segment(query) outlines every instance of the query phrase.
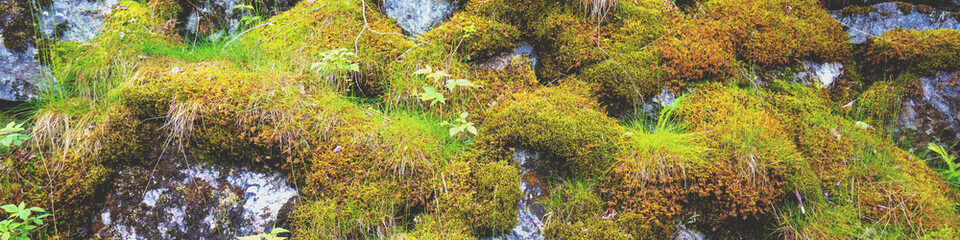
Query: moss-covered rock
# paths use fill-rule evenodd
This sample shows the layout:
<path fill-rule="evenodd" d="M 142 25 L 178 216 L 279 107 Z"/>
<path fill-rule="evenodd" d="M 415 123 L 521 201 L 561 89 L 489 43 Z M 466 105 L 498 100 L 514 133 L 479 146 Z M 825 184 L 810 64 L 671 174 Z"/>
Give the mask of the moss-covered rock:
<path fill-rule="evenodd" d="M 613 119 L 607 117 L 599 108 L 595 101 L 585 96 L 583 87 L 572 85 L 567 87 L 542 89 L 532 94 L 519 95 L 514 102 L 505 104 L 489 116 L 482 130 L 486 135 L 485 142 L 495 148 L 520 147 L 545 154 L 553 166 L 569 175 L 585 178 L 596 177 L 607 170 L 617 150 L 615 138 L 623 133 Z"/>
<path fill-rule="evenodd" d="M 512 25 L 494 21 L 489 18 L 476 15 L 469 13 L 462 12 L 453 16 L 453 17 L 436 28 L 426 33 L 422 38 L 434 44 L 442 44 L 445 48 L 445 52 L 454 53 L 458 53 L 464 60 L 477 60 L 481 61 L 507 50 L 512 49 L 519 41 L 520 37 L 520 33 L 518 29 Z"/>
<path fill-rule="evenodd" d="M 521 197 L 519 182 L 520 180 L 519 169 L 500 161 L 485 164 L 475 171 L 476 200 L 480 207 L 475 212 L 476 216 L 473 224 L 475 231 L 483 235 L 495 234 L 510 231 L 516 225 L 517 219 L 518 204 Z"/>
<path fill-rule="evenodd" d="M 958 44 L 960 40 L 960 31 L 947 29 L 938 29 L 936 30 L 897 30 L 889 31 L 874 39 L 865 50 L 870 66 L 895 72 L 905 70 L 911 70 L 921 75 L 932 75 L 939 71 L 953 71 L 960 70 L 960 48 Z"/>

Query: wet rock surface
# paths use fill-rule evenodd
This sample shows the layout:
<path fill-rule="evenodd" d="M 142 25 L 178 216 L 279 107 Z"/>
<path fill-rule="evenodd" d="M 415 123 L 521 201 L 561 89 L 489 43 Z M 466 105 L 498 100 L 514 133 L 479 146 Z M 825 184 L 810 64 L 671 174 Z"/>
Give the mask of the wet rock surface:
<path fill-rule="evenodd" d="M 914 149 L 925 149 L 928 142 L 932 142 L 947 146 L 953 146 L 960 138 L 960 98 L 960 73 L 939 72 L 936 76 L 918 78 L 922 88 L 921 96 L 908 97 L 903 100 L 897 121 L 899 134 L 903 137 L 900 141 L 910 143 Z"/>
<path fill-rule="evenodd" d="M 212 165 L 192 165 L 180 160 L 162 160 L 157 167 L 132 167 L 120 171 L 111 192 L 106 198 L 103 210 L 98 219 L 104 226 L 96 235 L 101 238 L 112 239 L 232 239 L 236 236 L 244 236 L 262 233 L 273 227 L 283 206 L 294 199 L 298 192 L 286 184 L 286 178 L 277 173 L 266 173 L 251 171 L 245 168 L 228 168 Z"/>
<path fill-rule="evenodd" d="M 541 176 L 549 176 L 550 168 L 540 163 L 538 153 L 529 151 L 522 149 L 517 149 L 513 154 L 514 159 L 520 167 L 522 173 L 520 188 L 523 195 L 519 203 L 519 210 L 517 216 L 517 225 L 509 232 L 503 235 L 487 239 L 496 240 L 531 240 L 544 239 L 543 230 L 544 227 L 543 218 L 545 211 L 542 205 L 536 202 L 537 199 L 544 197 L 548 194 L 545 190 L 547 187 Z"/>
<path fill-rule="evenodd" d="M 456 6 L 445 0 L 383 0 L 382 9 L 386 15 L 396 20 L 399 25 L 407 32 L 414 35 L 418 35 L 423 34 L 452 16 Z"/>
<path fill-rule="evenodd" d="M 898 5 L 890 2 L 872 5 L 877 11 L 864 14 L 845 15 L 839 10 L 829 12 L 848 29 L 848 34 L 850 38 L 850 42 L 857 43 L 863 43 L 870 39 L 897 28 L 919 30 L 948 28 L 949 29 L 960 29 L 960 20 L 955 13 L 943 11 L 935 9 L 927 13 L 922 12 L 917 9 L 917 6 L 913 6 L 909 14 L 905 14 L 898 9 Z"/>

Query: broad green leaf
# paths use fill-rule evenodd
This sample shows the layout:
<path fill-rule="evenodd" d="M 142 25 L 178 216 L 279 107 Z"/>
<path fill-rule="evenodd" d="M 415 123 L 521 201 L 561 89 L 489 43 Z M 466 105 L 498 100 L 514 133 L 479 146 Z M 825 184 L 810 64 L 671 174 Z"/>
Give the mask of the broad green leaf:
<path fill-rule="evenodd" d="M 468 112 L 464 112 L 460 114 L 460 118 L 462 119 L 466 119 L 467 118 L 469 113 Z"/>
<path fill-rule="evenodd" d="M 27 220 L 30 215 L 31 212 L 29 211 L 20 211 L 19 214 L 19 218 L 21 218 L 23 220 Z"/>
<path fill-rule="evenodd" d="M 237 237 L 238 240 L 260 240 L 261 238 L 261 236 L 259 235 L 253 235 L 255 236 L 251 236 Z"/>
<path fill-rule="evenodd" d="M 45 210 L 41 208 L 37 207 L 32 207 L 27 210 L 29 210 L 35 212 L 45 212 Z"/>
<path fill-rule="evenodd" d="M 290 231 L 283 228 L 282 228 L 276 227 L 278 228 L 274 228 L 272 232 L 270 233 L 275 235 L 281 233 L 289 233 Z"/>
<path fill-rule="evenodd" d="M 9 213 L 14 213 L 18 212 L 19 209 L 14 205 L 13 204 L 10 204 L 6 205 L 0 206 L 3 210 Z"/>
<path fill-rule="evenodd" d="M 412 74 L 417 75 L 429 74 L 433 72 L 431 68 L 432 67 L 428 65 L 426 68 L 417 70 Z"/>
<path fill-rule="evenodd" d="M 4 232 L 0 238 L 0 239 L 5 240 L 9 240 L 10 238 L 10 233 L 8 232 Z"/>
<path fill-rule="evenodd" d="M 456 135 L 458 133 L 456 127 L 454 127 L 449 129 L 449 135 L 452 137 Z"/>
<path fill-rule="evenodd" d="M 468 127 L 467 125 L 467 131 L 473 134 L 473 135 L 477 135 L 477 130 L 475 126 L 474 127 L 472 123 L 469 123 Z"/>
<path fill-rule="evenodd" d="M 17 230 L 29 231 L 30 230 L 37 228 L 37 226 L 31 225 L 25 225 L 18 227 Z"/>

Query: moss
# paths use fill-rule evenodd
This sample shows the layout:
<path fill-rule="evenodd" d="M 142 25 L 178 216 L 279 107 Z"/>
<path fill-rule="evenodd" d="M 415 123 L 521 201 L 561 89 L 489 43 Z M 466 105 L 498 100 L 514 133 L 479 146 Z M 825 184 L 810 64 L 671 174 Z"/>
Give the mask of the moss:
<path fill-rule="evenodd" d="M 502 52 L 511 49 L 515 47 L 520 38 L 520 32 L 512 25 L 501 23 L 488 18 L 462 12 L 455 15 L 447 21 L 434 29 L 424 34 L 423 38 L 431 43 L 444 45 L 444 52 L 455 53 L 459 53 L 465 60 L 475 60 L 482 61 Z"/>
<path fill-rule="evenodd" d="M 119 107 L 108 116 L 108 121 L 106 124 L 107 132 L 103 140 L 99 153 L 105 165 L 113 167 L 118 166 L 139 165 L 145 163 L 149 163 L 148 157 L 152 150 L 152 146 L 160 141 L 156 129 L 160 126 L 155 123 L 146 122 L 137 117 L 125 108 Z"/>
<path fill-rule="evenodd" d="M 710 1 L 707 7 L 711 17 L 723 23 L 722 33 L 731 34 L 734 46 L 739 46 L 735 51 L 741 60 L 763 67 L 781 67 L 795 65 L 805 60 L 828 62 L 836 62 L 845 60 L 851 55 L 847 44 L 847 35 L 840 24 L 818 6 L 816 1 L 803 0 L 752 1 L 746 5 L 736 1 Z"/>
<path fill-rule="evenodd" d="M 538 62 L 536 71 L 539 78 L 543 81 L 559 79 L 566 75 L 577 72 L 582 67 L 596 63 L 602 60 L 604 56 L 601 48 L 609 48 L 609 43 L 598 40 L 598 29 L 584 20 L 580 14 L 561 12 L 546 12 L 543 20 L 532 24 L 532 32 L 539 45 L 537 49 Z"/>
<path fill-rule="evenodd" d="M 668 37 L 662 41 L 658 42 L 656 46 L 662 56 L 664 68 L 670 78 L 694 82 L 712 79 L 721 80 L 734 75 L 734 70 L 737 65 L 736 56 L 732 49 L 731 43 L 722 32 L 720 23 L 713 21 L 695 20 L 679 27 L 678 34 L 674 37 Z"/>
<path fill-rule="evenodd" d="M 593 218 L 583 221 L 577 221 L 573 223 L 567 223 L 567 224 L 556 221 L 549 223 L 544 230 L 545 239 L 625 239 L 630 239 L 627 235 L 619 230 L 613 220 L 602 220 L 598 218 Z"/>
<path fill-rule="evenodd" d="M 917 5 L 917 11 L 924 14 L 929 14 L 933 12 L 933 8 L 929 5 L 925 5 L 921 4 L 922 5 Z"/>
<path fill-rule="evenodd" d="M 586 178 L 595 177 L 606 171 L 617 149 L 614 138 L 623 132 L 615 122 L 598 109 L 598 105 L 595 101 L 584 96 L 584 89 L 575 85 L 568 87 L 542 89 L 533 94 L 518 95 L 516 101 L 500 106 L 490 115 L 482 128 L 482 132 L 489 134 L 482 140 L 497 150 L 509 147 L 520 147 L 545 154 L 554 167 L 571 176 Z"/>
<path fill-rule="evenodd" d="M 897 6 L 898 10 L 904 15 L 912 13 L 914 6 L 913 4 L 902 2 L 894 2 Z"/>
<path fill-rule="evenodd" d="M 871 67 L 875 67 L 892 72 L 911 70 L 920 75 L 932 75 L 939 71 L 956 71 L 960 65 L 960 47 L 956 47 L 960 40 L 960 31 L 945 29 L 919 31 L 915 30 L 895 30 L 887 32 L 873 40 L 865 50 L 866 57 Z"/>
<path fill-rule="evenodd" d="M 600 97 L 611 99 L 609 102 L 638 105 L 660 92 L 665 85 L 666 74 L 660 69 L 658 56 L 651 51 L 640 51 L 622 55 L 618 58 L 603 61 L 584 70 L 580 76 L 584 81 L 598 84 L 600 88 Z"/>
<path fill-rule="evenodd" d="M 509 231 L 516 225 L 517 217 L 517 205 L 521 197 L 519 182 L 520 177 L 518 169 L 503 162 L 498 161 L 485 164 L 478 169 L 475 173 L 476 183 L 476 201 L 481 207 L 477 209 L 475 219 L 473 223 L 474 229 L 482 235 L 487 235 L 500 233 Z"/>
<path fill-rule="evenodd" d="M 883 128 L 891 124 L 894 124 L 900 108 L 902 91 L 905 91 L 894 83 L 881 81 L 876 82 L 860 95 L 852 113 L 855 119 L 865 122 L 873 126 Z"/>
<path fill-rule="evenodd" d="M 415 43 L 402 35 L 400 27 L 392 20 L 381 13 L 376 4 L 368 2 L 365 9 L 359 0 L 340 1 L 336 0 L 313 1 L 315 2 L 302 1 L 289 10 L 270 19 L 271 25 L 253 29 L 237 42 L 238 48 L 251 49 L 269 59 L 279 59 L 298 66 L 307 67 L 321 58 L 320 53 L 333 49 L 347 48 L 351 51 L 356 50 L 362 74 L 357 81 L 368 86 L 364 90 L 378 89 L 385 84 L 379 80 L 391 72 L 386 72 L 387 65 L 394 62 L 407 50 L 413 48 Z M 372 31 L 397 34 L 379 34 Z"/>
<path fill-rule="evenodd" d="M 879 10 L 871 6 L 866 6 L 852 5 L 842 9 L 841 12 L 843 16 L 848 16 L 858 14 L 862 15 L 866 15 L 872 12 L 876 12 Z"/>
<path fill-rule="evenodd" d="M 115 6 L 112 12 L 107 18 L 104 23 L 102 34 L 92 41 L 98 44 L 111 46 L 114 50 L 113 51 L 119 54 L 134 54 L 130 51 L 136 51 L 140 45 L 163 45 L 170 46 L 178 43 L 176 38 L 160 34 L 165 20 L 157 17 L 152 10 L 140 3 L 132 1 L 122 1 Z"/>

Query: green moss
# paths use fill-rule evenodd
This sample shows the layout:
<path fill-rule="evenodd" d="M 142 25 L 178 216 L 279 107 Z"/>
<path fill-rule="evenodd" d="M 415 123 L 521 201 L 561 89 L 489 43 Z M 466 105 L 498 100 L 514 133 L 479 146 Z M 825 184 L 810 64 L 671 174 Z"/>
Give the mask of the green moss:
<path fill-rule="evenodd" d="M 731 34 L 734 46 L 741 46 L 735 50 L 740 59 L 746 62 L 756 64 L 762 67 L 780 67 L 794 65 L 806 60 L 829 62 L 842 61 L 850 57 L 850 51 L 847 45 L 847 34 L 840 24 L 818 6 L 816 1 L 808 0 L 786 0 L 754 1 L 744 4 L 738 1 L 719 0 L 710 2 L 707 7 L 711 17 L 723 23 L 721 33 Z"/>
<path fill-rule="evenodd" d="M 545 239 L 575 239 L 579 240 L 596 239 L 630 239 L 627 234 L 623 233 L 612 220 L 602 220 L 598 218 L 590 218 L 592 219 L 567 224 L 557 221 L 552 222 L 547 225 L 544 230 Z"/>
<path fill-rule="evenodd" d="M 640 104 L 658 93 L 665 85 L 666 74 L 660 69 L 658 56 L 651 51 L 640 51 L 617 55 L 618 58 L 609 59 L 585 69 L 580 76 L 585 82 L 597 83 L 600 87 L 601 97 L 613 99 L 609 102 Z"/>
<path fill-rule="evenodd" d="M 455 53 L 459 53 L 461 57 L 467 60 L 483 60 L 510 49 L 516 46 L 520 38 L 520 33 L 514 26 L 495 21 L 488 18 L 462 12 L 455 15 L 447 21 L 434 29 L 424 34 L 423 38 L 431 43 L 444 45 L 444 52 Z"/>
<path fill-rule="evenodd" d="M 920 4 L 922 5 L 917 5 L 917 11 L 924 14 L 928 14 L 932 13 L 933 9 L 932 6 Z"/>
<path fill-rule="evenodd" d="M 537 76 L 543 81 L 559 79 L 568 74 L 575 73 L 582 67 L 597 63 L 605 57 L 601 48 L 609 48 L 609 43 L 598 40 L 598 29 L 592 24 L 586 22 L 580 14 L 564 12 L 545 12 L 541 21 L 532 23 L 532 32 L 539 45 L 537 51 L 538 59 L 537 70 Z"/>
<path fill-rule="evenodd" d="M 856 14 L 865 15 L 866 15 L 872 12 L 876 12 L 879 11 L 875 8 L 871 6 L 866 6 L 853 5 L 846 7 L 841 10 L 842 15 L 847 16 Z"/>
<path fill-rule="evenodd" d="M 897 6 L 901 13 L 905 15 L 908 14 L 912 13 L 914 6 L 913 4 L 902 2 L 894 2 Z"/>
<path fill-rule="evenodd" d="M 476 198 L 477 204 L 481 205 L 477 210 L 473 226 L 475 230 L 482 235 L 487 235 L 500 233 L 509 231 L 516 225 L 517 217 L 517 204 L 521 197 L 519 182 L 520 178 L 519 169 L 499 161 L 485 164 L 474 173 L 476 178 Z"/>
<path fill-rule="evenodd" d="M 960 42 L 960 31 L 944 29 L 919 31 L 915 30 L 895 30 L 887 32 L 873 40 L 866 49 L 866 55 L 871 67 L 875 67 L 892 72 L 907 70 L 912 70 L 921 75 L 932 75 L 939 71 L 951 71 L 960 70 L 960 47 L 956 44 Z"/>
<path fill-rule="evenodd" d="M 598 105 L 595 101 L 584 96 L 584 89 L 574 86 L 572 87 L 551 88 L 541 89 L 537 93 L 519 95 L 516 101 L 502 105 L 490 115 L 483 127 L 482 132 L 490 134 L 484 138 L 488 145 L 500 149 L 508 147 L 520 147 L 543 153 L 555 168 L 569 175 L 584 178 L 595 177 L 607 170 L 617 150 L 615 138 L 623 133 L 615 122 L 598 109 Z"/>

